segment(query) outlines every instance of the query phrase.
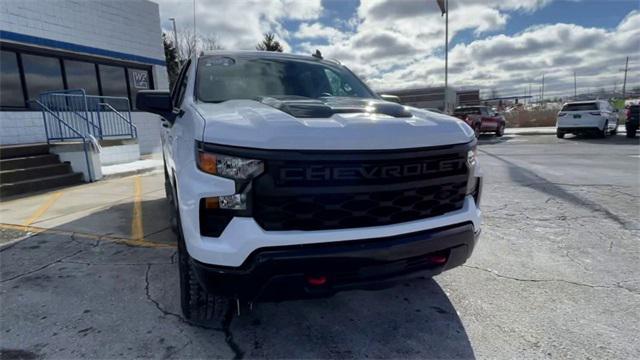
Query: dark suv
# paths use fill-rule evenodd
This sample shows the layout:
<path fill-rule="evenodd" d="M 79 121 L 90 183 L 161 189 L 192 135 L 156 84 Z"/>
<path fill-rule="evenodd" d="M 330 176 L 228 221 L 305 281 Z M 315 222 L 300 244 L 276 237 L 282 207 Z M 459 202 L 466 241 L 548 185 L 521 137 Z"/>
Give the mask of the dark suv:
<path fill-rule="evenodd" d="M 627 108 L 626 115 L 626 121 L 625 125 L 626 129 L 626 136 L 630 138 L 634 138 L 639 127 L 640 111 L 640 104 L 634 104 L 636 105 L 631 105 Z"/>

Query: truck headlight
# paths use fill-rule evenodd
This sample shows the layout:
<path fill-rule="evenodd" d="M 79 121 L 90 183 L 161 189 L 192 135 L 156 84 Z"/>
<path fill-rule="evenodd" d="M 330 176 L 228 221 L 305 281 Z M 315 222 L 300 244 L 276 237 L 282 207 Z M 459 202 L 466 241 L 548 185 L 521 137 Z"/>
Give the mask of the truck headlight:
<path fill-rule="evenodd" d="M 469 174 L 467 183 L 466 194 L 473 196 L 477 206 L 479 206 L 481 191 L 482 184 L 480 178 L 476 176 L 477 156 L 477 149 L 475 146 L 467 152 L 467 163 Z"/>
<path fill-rule="evenodd" d="M 202 151 L 198 152 L 197 161 L 199 169 L 207 173 L 236 180 L 245 180 L 250 179 L 258 175 L 264 171 L 264 165 L 261 160 L 240 158 L 231 156 L 211 153 Z"/>
<path fill-rule="evenodd" d="M 476 155 L 477 157 L 477 150 L 475 146 L 474 148 L 468 151 L 467 156 L 467 163 L 469 166 L 470 170 L 475 167 L 475 166 L 477 162 Z"/>

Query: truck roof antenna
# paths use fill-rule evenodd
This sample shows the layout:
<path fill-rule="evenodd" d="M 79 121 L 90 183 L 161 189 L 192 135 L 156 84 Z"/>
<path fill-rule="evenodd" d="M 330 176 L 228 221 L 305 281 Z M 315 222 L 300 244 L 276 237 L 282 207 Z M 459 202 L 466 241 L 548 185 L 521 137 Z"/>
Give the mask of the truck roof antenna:
<path fill-rule="evenodd" d="M 322 55 L 320 51 L 321 50 L 316 49 L 315 53 L 312 54 L 312 56 L 319 59 L 323 59 Z"/>

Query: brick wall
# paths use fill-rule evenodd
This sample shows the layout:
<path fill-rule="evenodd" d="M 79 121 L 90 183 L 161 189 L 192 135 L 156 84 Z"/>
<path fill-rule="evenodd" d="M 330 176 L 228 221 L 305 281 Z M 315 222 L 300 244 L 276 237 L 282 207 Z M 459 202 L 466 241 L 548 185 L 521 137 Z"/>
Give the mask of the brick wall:
<path fill-rule="evenodd" d="M 0 111 L 0 145 L 30 143 L 46 142 L 46 136 L 41 112 L 32 112 L 26 111 L 16 112 Z"/>
<path fill-rule="evenodd" d="M 157 59 L 165 59 L 161 39 L 161 29 L 158 4 L 145 0 L 111 0 L 107 1 L 63 0 L 48 1 L 38 0 L 2 0 L 0 4 L 0 29 L 22 34 L 114 51 Z"/>

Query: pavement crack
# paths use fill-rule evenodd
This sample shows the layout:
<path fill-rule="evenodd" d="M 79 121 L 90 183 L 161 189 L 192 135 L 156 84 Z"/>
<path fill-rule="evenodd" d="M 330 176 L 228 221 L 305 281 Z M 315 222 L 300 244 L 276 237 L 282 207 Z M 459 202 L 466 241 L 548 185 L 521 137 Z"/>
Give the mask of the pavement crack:
<path fill-rule="evenodd" d="M 169 262 L 162 262 L 140 263 L 99 263 L 83 261 L 72 261 L 64 260 L 60 262 L 66 263 L 83 265 L 92 266 L 138 266 L 161 265 L 170 265 L 173 263 Z"/>
<path fill-rule="evenodd" d="M 23 273 L 18 274 L 9 278 L 0 280 L 0 283 L 3 283 L 17 279 L 34 273 L 38 272 L 58 263 L 62 262 L 66 259 L 75 256 L 85 250 L 81 249 L 76 251 L 71 254 L 67 255 L 48 263 L 37 268 Z"/>
<path fill-rule="evenodd" d="M 225 341 L 230 348 L 234 353 L 233 359 L 242 359 L 244 355 L 244 351 L 242 351 L 238 344 L 234 341 L 233 334 L 231 330 L 231 325 L 234 315 L 233 316 L 234 310 L 234 306 L 229 306 L 223 320 L 222 325 L 225 337 Z"/>
<path fill-rule="evenodd" d="M 483 268 L 476 266 L 464 264 L 463 267 L 474 269 L 489 273 L 496 277 L 520 282 L 543 283 L 563 283 L 582 287 L 586 287 L 594 289 L 622 289 L 636 295 L 640 295 L 639 293 L 621 285 L 617 283 L 613 285 L 596 285 L 568 280 L 562 279 L 539 279 L 523 278 L 505 275 L 499 273 L 493 270 Z"/>
<path fill-rule="evenodd" d="M 183 323 L 189 326 L 195 327 L 206 330 L 211 330 L 220 332 L 224 330 L 222 329 L 193 323 L 186 319 L 181 315 L 167 310 L 162 307 L 159 302 L 152 297 L 150 293 L 150 286 L 149 275 L 151 268 L 152 264 L 147 264 L 147 268 L 145 274 L 145 293 L 147 300 L 151 302 L 157 310 L 161 312 L 165 316 L 169 316 L 174 317 Z"/>

